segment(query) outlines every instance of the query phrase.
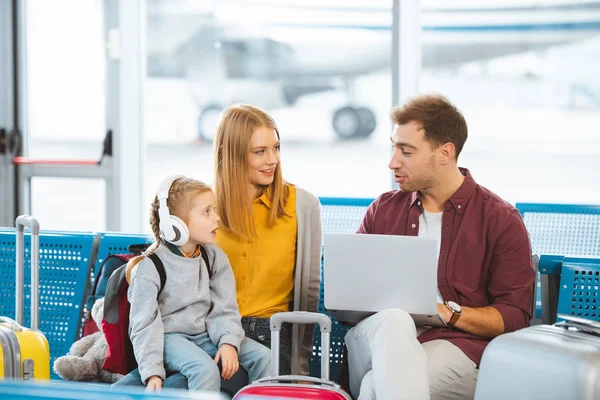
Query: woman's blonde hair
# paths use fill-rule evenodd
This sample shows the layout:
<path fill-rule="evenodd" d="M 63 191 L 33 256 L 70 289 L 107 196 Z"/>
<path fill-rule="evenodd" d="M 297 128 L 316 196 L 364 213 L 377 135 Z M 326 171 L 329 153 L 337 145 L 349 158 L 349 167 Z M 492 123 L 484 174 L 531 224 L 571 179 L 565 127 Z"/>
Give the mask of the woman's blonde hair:
<path fill-rule="evenodd" d="M 248 186 L 250 182 L 248 160 L 251 135 L 257 129 L 263 127 L 274 129 L 279 140 L 279 131 L 273 119 L 265 112 L 253 106 L 243 104 L 232 106 L 225 110 L 216 132 L 215 147 L 215 184 L 216 208 L 221 218 L 221 225 L 244 239 L 255 239 L 257 235 L 253 220 L 252 200 L 248 195 Z M 272 202 L 267 226 L 272 228 L 278 217 L 287 215 L 284 208 L 289 194 L 288 184 L 282 179 L 281 162 L 275 168 L 273 182 L 268 186 L 260 187 L 257 197 L 267 192 Z"/>
<path fill-rule="evenodd" d="M 179 217 L 184 223 L 188 224 L 188 218 L 191 207 L 192 200 L 198 195 L 211 191 L 210 187 L 201 181 L 186 177 L 181 177 L 173 181 L 169 189 L 167 202 L 167 206 L 171 215 Z M 149 221 L 155 241 L 144 253 L 129 260 L 126 271 L 126 278 L 129 283 L 131 272 L 133 268 L 147 256 L 153 253 L 159 245 L 165 243 L 160 231 L 159 201 L 156 195 L 151 205 Z"/>

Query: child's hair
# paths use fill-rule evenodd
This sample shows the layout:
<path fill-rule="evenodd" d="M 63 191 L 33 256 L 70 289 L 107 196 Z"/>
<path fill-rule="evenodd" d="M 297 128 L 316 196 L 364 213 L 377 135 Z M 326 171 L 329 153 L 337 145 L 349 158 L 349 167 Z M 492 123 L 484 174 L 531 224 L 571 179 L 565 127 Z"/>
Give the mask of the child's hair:
<path fill-rule="evenodd" d="M 201 181 L 186 177 L 180 177 L 171 184 L 168 195 L 167 206 L 171 215 L 179 217 L 184 223 L 188 224 L 188 216 L 193 198 L 198 195 L 212 190 L 210 187 Z M 133 268 L 146 257 L 153 253 L 160 244 L 165 242 L 160 232 L 159 201 L 156 195 L 151 205 L 149 221 L 155 240 L 153 244 L 141 255 L 133 258 L 128 262 L 126 274 L 126 278 L 129 283 L 130 275 Z"/>
<path fill-rule="evenodd" d="M 263 111 L 250 105 L 241 104 L 232 106 L 225 110 L 216 132 L 215 145 L 215 186 L 216 208 L 221 218 L 222 226 L 245 239 L 257 238 L 256 230 L 253 221 L 252 201 L 249 197 L 247 188 L 250 181 L 248 169 L 248 155 L 251 135 L 257 128 L 264 127 L 274 129 L 279 140 L 279 131 L 272 117 Z M 275 223 L 277 218 L 287 215 L 284 208 L 289 194 L 289 185 L 282 179 L 281 162 L 275 168 L 273 182 L 268 186 L 260 188 L 258 196 L 268 191 L 272 205 L 267 226 L 272 227 Z"/>

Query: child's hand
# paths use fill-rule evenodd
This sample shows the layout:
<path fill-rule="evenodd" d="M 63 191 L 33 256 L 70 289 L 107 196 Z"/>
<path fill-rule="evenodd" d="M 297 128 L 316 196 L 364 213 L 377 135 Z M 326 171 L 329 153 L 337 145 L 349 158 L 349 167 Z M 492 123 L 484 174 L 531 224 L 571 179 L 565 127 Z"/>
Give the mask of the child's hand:
<path fill-rule="evenodd" d="M 221 359 L 222 369 L 222 378 L 228 380 L 236 373 L 239 368 L 238 356 L 237 351 L 235 347 L 228 344 L 224 344 L 220 346 L 214 360 L 217 364 Z"/>
<path fill-rule="evenodd" d="M 162 386 L 162 379 L 158 376 L 153 376 L 148 379 L 146 386 L 146 391 L 160 391 Z"/>

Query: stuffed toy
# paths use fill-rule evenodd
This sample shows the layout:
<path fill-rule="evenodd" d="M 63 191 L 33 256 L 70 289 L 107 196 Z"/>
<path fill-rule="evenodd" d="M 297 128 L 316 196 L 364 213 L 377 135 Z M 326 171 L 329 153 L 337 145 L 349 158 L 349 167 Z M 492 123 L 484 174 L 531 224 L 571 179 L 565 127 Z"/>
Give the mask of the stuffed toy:
<path fill-rule="evenodd" d="M 123 375 L 107 372 L 102 370 L 102 366 L 106 357 L 108 346 L 101 327 L 103 315 L 104 298 L 100 298 L 94 304 L 91 311 L 91 315 L 93 319 L 99 327 L 99 331 L 84 337 L 73 343 L 67 355 L 57 358 L 54 363 L 54 370 L 62 379 L 73 381 L 92 381 L 112 383 L 120 379 Z"/>

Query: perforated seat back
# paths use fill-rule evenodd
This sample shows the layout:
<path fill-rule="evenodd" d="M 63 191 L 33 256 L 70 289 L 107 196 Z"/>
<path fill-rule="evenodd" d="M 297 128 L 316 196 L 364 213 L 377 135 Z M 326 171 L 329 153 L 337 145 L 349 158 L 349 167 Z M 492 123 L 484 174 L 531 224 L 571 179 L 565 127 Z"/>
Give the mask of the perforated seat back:
<path fill-rule="evenodd" d="M 92 233 L 83 233 L 40 231 L 39 312 L 39 329 L 45 334 L 50 346 L 51 364 L 58 357 L 66 354 L 78 335 L 83 310 L 84 292 L 92 264 L 93 250 L 97 250 L 99 237 Z M 0 231 L 0 314 L 15 319 L 15 233 L 14 229 Z M 25 232 L 25 267 L 24 280 L 25 284 L 24 317 L 23 323 L 26 327 L 30 327 L 31 264 L 30 243 L 31 235 Z"/>

